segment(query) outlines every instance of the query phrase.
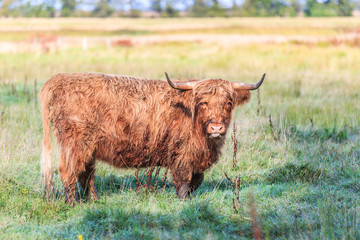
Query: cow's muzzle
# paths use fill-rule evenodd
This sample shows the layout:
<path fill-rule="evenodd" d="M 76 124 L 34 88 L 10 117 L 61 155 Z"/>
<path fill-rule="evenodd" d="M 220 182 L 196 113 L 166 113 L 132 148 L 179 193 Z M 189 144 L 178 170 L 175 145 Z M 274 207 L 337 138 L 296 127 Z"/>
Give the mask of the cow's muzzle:
<path fill-rule="evenodd" d="M 226 127 L 225 125 L 220 123 L 221 124 L 215 123 L 210 123 L 207 127 L 207 134 L 208 134 L 210 138 L 220 138 L 225 135 L 226 131 Z"/>

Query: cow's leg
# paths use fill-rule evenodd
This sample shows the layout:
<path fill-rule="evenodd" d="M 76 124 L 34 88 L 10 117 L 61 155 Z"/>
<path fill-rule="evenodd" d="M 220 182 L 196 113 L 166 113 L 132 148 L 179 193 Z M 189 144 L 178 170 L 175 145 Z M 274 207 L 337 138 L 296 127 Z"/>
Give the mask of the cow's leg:
<path fill-rule="evenodd" d="M 92 159 L 90 162 L 85 165 L 85 171 L 81 172 L 79 176 L 79 182 L 82 187 L 85 191 L 86 195 L 95 201 L 95 200 L 99 199 L 99 195 L 97 191 L 94 183 L 95 177 L 95 159 Z"/>
<path fill-rule="evenodd" d="M 63 152 L 62 151 L 59 163 L 59 168 L 61 179 L 63 183 L 64 187 L 65 198 L 65 202 L 69 204 L 70 206 L 74 206 L 74 202 L 79 200 L 77 199 L 76 192 L 77 178 L 78 176 L 77 171 L 71 166 L 75 164 L 69 164 L 69 162 L 74 159 L 68 160 L 67 159 L 67 155 Z"/>
<path fill-rule="evenodd" d="M 194 173 L 192 176 L 192 178 L 190 184 L 190 193 L 194 192 L 201 184 L 203 180 L 204 176 L 204 173 Z"/>
<path fill-rule="evenodd" d="M 75 174 L 71 174 L 66 168 L 62 167 L 59 164 L 59 169 L 61 177 L 64 187 L 65 198 L 65 202 L 69 204 L 70 206 L 74 206 L 74 202 L 77 201 L 78 201 L 78 199 L 76 195 L 76 190 L 77 178 Z"/>
<path fill-rule="evenodd" d="M 177 187 L 176 186 L 177 192 L 177 194 L 180 199 L 185 199 L 189 198 L 190 190 L 189 184 L 183 184 L 181 185 Z"/>
<path fill-rule="evenodd" d="M 184 199 L 188 198 L 191 191 L 190 188 L 190 184 L 192 177 L 192 172 L 185 168 L 173 168 L 171 170 L 174 186 L 175 184 L 177 194 L 180 199 Z"/>

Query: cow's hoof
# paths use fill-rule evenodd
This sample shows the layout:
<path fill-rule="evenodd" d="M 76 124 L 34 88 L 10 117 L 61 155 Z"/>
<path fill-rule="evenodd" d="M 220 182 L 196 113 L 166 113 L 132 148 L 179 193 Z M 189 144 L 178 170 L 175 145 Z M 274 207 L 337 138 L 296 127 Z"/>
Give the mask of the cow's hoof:
<path fill-rule="evenodd" d="M 182 185 L 178 191 L 178 197 L 181 199 L 189 199 L 189 196 L 190 190 L 189 186 L 185 185 Z"/>
<path fill-rule="evenodd" d="M 78 198 L 76 197 L 77 198 L 71 197 L 66 197 L 65 199 L 65 203 L 69 205 L 70 207 L 74 207 L 75 205 L 75 201 L 78 202 L 79 202 Z"/>
<path fill-rule="evenodd" d="M 75 206 L 74 201 L 72 201 L 68 199 L 66 199 L 65 202 L 67 204 L 71 207 L 74 207 Z"/>
<path fill-rule="evenodd" d="M 100 200 L 100 196 L 97 192 L 96 194 L 91 194 L 91 198 L 90 196 L 91 201 L 95 201 Z"/>

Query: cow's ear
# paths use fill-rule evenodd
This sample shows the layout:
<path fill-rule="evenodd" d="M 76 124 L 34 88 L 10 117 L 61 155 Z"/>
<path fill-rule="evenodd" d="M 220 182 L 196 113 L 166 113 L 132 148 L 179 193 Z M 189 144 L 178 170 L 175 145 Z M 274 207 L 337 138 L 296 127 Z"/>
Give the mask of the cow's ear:
<path fill-rule="evenodd" d="M 251 94 L 250 94 L 249 90 L 235 90 L 236 92 L 236 97 L 237 105 L 242 105 L 248 102 L 250 99 Z"/>
<path fill-rule="evenodd" d="M 189 117 L 193 117 L 194 115 L 194 106 L 193 102 L 194 102 L 192 91 L 181 91 L 179 89 L 177 93 L 171 96 L 172 100 L 171 101 L 171 106 L 179 110 Z"/>

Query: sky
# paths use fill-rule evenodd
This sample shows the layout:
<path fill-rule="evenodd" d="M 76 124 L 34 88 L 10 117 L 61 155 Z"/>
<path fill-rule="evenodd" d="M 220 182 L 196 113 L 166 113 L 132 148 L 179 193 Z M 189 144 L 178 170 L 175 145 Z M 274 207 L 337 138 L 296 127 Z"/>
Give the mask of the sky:
<path fill-rule="evenodd" d="M 135 0 L 137 7 L 137 9 L 142 10 L 150 10 L 152 0 Z M 177 1 L 177 3 L 174 7 L 178 10 L 185 10 L 185 9 L 187 5 L 183 2 L 187 2 L 189 3 L 193 1 L 191 0 L 186 0 L 184 1 Z M 233 2 L 233 0 L 219 0 L 219 2 L 222 6 L 227 8 L 232 6 Z M 80 3 L 79 8 L 85 10 L 92 10 L 95 4 L 81 4 Z M 32 6 L 33 5 L 38 5 L 43 3 L 47 0 L 30 0 Z M 60 10 L 61 6 L 61 0 L 55 0 L 55 8 Z M 241 5 L 244 1 L 245 0 L 235 0 L 238 5 Z M 98 2 L 95 0 L 85 0 L 85 2 L 94 3 Z M 119 6 L 118 9 L 122 8 L 126 10 L 129 10 L 130 6 L 127 5 L 125 8 Z M 162 0 L 164 5 L 166 1 Z M 29 0 L 25 0 L 25 2 L 27 1 Z M 125 1 L 123 2 L 127 2 L 129 1 Z M 79 3 L 79 0 L 75 0 L 78 1 Z"/>

